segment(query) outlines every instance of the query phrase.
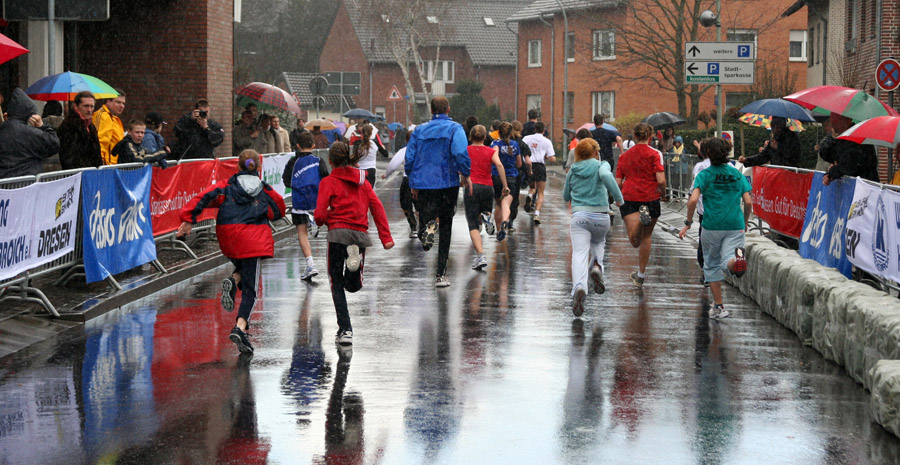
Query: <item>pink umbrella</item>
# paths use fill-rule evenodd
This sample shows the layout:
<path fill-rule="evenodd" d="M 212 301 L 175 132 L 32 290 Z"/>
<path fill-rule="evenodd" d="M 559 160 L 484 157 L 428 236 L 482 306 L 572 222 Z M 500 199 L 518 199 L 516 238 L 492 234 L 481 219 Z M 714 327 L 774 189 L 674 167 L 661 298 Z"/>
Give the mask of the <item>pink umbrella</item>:
<path fill-rule="evenodd" d="M 21 55 L 29 52 L 29 50 L 2 34 L 0 34 L 0 63 L 6 62 Z"/>
<path fill-rule="evenodd" d="M 872 145 L 893 148 L 900 144 L 900 117 L 894 116 L 879 116 L 859 123 L 853 126 L 838 136 L 838 138 L 851 141 L 860 144 Z"/>

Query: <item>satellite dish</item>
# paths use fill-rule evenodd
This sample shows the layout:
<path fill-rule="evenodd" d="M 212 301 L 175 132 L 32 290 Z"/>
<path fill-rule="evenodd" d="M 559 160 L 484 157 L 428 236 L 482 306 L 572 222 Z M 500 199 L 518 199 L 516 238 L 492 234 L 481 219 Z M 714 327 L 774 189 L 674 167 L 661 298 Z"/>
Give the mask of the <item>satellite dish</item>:
<path fill-rule="evenodd" d="M 704 10 L 701 14 L 699 18 L 701 25 L 705 27 L 710 27 L 716 25 L 718 18 L 713 12 L 709 10 Z"/>

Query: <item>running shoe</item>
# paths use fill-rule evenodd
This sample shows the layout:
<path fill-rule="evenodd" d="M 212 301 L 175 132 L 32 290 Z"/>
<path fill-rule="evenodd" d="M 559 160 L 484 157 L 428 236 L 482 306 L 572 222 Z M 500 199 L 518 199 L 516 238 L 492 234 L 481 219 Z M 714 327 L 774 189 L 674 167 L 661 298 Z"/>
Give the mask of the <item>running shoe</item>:
<path fill-rule="evenodd" d="M 495 235 L 495 226 L 493 223 L 492 213 L 488 212 L 481 212 L 481 219 L 484 225 L 485 231 L 488 235 Z"/>
<path fill-rule="evenodd" d="M 236 326 L 232 330 L 228 338 L 233 342 L 234 342 L 241 354 L 251 354 L 255 351 L 249 341 L 248 334 Z"/>
<path fill-rule="evenodd" d="M 712 319 L 719 320 L 730 317 L 730 313 L 726 310 L 722 304 L 714 304 L 710 306 L 709 313 L 709 318 Z"/>
<path fill-rule="evenodd" d="M 501 225 L 499 231 L 497 231 L 496 236 L 498 242 L 503 241 L 505 238 L 507 233 L 508 223 L 509 222 L 504 221 Z"/>
<path fill-rule="evenodd" d="M 506 230 L 508 234 L 516 231 L 515 226 L 514 228 L 512 221 L 508 222 Z"/>
<path fill-rule="evenodd" d="M 474 258 L 472 268 L 474 270 L 480 270 L 484 269 L 487 265 L 487 263 L 486 259 L 483 255 L 479 255 Z"/>
<path fill-rule="evenodd" d="M 336 334 L 335 342 L 340 345 L 352 345 L 353 341 L 353 332 L 350 330 L 346 330 L 344 331 L 340 331 Z"/>
<path fill-rule="evenodd" d="M 532 205 L 532 201 L 531 197 L 532 196 L 526 195 L 523 207 L 523 210 L 528 213 L 531 213 L 533 210 Z"/>
<path fill-rule="evenodd" d="M 648 205 L 641 205 L 639 208 L 640 219 L 640 223 L 645 226 L 649 226 L 652 220 L 650 214 Z"/>
<path fill-rule="evenodd" d="M 443 276 L 437 276 L 435 282 L 435 287 L 440 288 L 448 287 L 450 286 L 450 282 L 447 277 L 442 275 Z"/>
<path fill-rule="evenodd" d="M 593 289 L 596 294 L 603 294 L 605 291 L 605 285 L 603 281 L 602 272 L 601 267 L 595 263 L 591 268 L 590 273 L 590 277 L 593 284 Z"/>
<path fill-rule="evenodd" d="M 405 216 L 412 231 L 418 230 L 417 229 L 417 220 L 414 213 L 410 211 L 404 211 Z"/>
<path fill-rule="evenodd" d="M 706 280 L 705 277 L 701 277 L 700 281 L 703 286 L 707 288 L 711 286 L 709 284 Z"/>
<path fill-rule="evenodd" d="M 644 282 L 644 278 L 638 276 L 638 272 L 634 272 L 631 274 L 631 278 L 633 282 L 633 288 L 636 289 L 642 289 Z"/>
<path fill-rule="evenodd" d="M 574 317 L 580 317 L 584 312 L 584 302 L 586 294 L 585 290 L 579 285 L 576 289 L 573 298 L 572 310 Z"/>
<path fill-rule="evenodd" d="M 356 272 L 359 268 L 361 263 L 361 259 L 358 245 L 350 245 L 346 247 L 348 256 L 345 262 L 346 269 L 350 272 Z"/>
<path fill-rule="evenodd" d="M 732 273 L 737 277 L 741 277 L 745 273 L 747 269 L 747 264 L 745 256 L 745 251 L 743 247 L 739 247 L 735 249 L 735 259 L 733 263 L 732 269 Z"/>
<path fill-rule="evenodd" d="M 423 250 L 427 251 L 431 249 L 434 243 L 434 238 L 437 228 L 437 223 L 434 219 L 428 222 L 428 223 L 420 239 L 423 245 Z"/>
<path fill-rule="evenodd" d="M 317 276 L 318 272 L 317 268 L 313 265 L 308 265 L 304 272 L 301 276 L 301 280 L 311 282 L 313 277 Z"/>
<path fill-rule="evenodd" d="M 539 225 L 541 224 L 540 214 L 536 212 L 535 211 L 533 218 L 533 220 L 534 224 Z"/>
<path fill-rule="evenodd" d="M 222 291 L 221 301 L 223 308 L 228 312 L 233 311 L 237 289 L 236 283 L 233 277 L 228 277 L 222 281 Z"/>
<path fill-rule="evenodd" d="M 308 218 L 309 220 L 307 224 L 308 234 L 311 237 L 318 237 L 319 229 L 316 223 L 312 214 L 308 214 Z"/>

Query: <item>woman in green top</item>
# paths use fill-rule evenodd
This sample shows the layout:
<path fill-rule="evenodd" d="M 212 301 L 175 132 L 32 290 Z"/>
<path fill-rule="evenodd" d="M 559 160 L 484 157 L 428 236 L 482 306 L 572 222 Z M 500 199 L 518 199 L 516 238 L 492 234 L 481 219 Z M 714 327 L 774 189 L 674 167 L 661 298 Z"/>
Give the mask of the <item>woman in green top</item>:
<path fill-rule="evenodd" d="M 738 170 L 728 163 L 727 157 L 731 149 L 731 143 L 721 138 L 707 138 L 700 143 L 700 151 L 710 159 L 711 166 L 699 172 L 695 178 L 687 210 L 687 219 L 678 237 L 683 238 L 690 227 L 699 198 L 702 193 L 704 212 L 702 222 L 703 233 L 701 239 L 704 260 L 703 271 L 714 297 L 714 303 L 709 310 L 709 317 L 713 319 L 722 319 L 731 315 L 723 306 L 721 284 L 725 271 L 739 277 L 746 271 L 746 261 L 744 255 L 744 234 L 752 209 L 752 201 L 749 193 L 751 188 L 746 178 Z M 740 210 L 742 199 L 744 204 L 743 214 Z"/>

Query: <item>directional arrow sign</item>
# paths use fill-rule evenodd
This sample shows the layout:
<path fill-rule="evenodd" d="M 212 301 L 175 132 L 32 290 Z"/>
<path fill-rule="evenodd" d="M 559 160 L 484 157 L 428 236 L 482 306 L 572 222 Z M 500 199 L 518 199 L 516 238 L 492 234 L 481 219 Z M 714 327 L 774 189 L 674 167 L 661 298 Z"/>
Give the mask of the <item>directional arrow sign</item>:
<path fill-rule="evenodd" d="M 700 61 L 686 61 L 685 84 L 753 84 L 755 79 L 755 62 L 722 62 Z"/>
<path fill-rule="evenodd" d="M 756 57 L 755 52 L 755 46 L 753 42 L 685 42 L 685 56 L 686 60 L 710 61 L 755 61 Z"/>

